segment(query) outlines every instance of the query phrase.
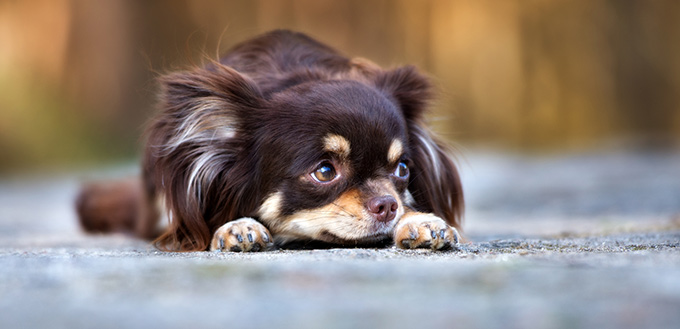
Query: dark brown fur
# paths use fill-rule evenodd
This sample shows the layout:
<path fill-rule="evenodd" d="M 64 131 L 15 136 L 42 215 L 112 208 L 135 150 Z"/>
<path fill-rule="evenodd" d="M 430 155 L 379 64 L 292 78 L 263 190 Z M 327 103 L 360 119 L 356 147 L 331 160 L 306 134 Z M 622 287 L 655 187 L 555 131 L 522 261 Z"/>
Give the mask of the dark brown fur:
<path fill-rule="evenodd" d="M 322 135 L 332 130 L 352 137 L 352 146 L 368 149 L 389 146 L 375 144 L 389 136 L 404 137 L 411 170 L 408 188 L 415 200 L 415 210 L 435 214 L 459 230 L 463 206 L 463 195 L 458 173 L 443 144 L 432 137 L 423 122 L 423 114 L 432 95 L 429 81 L 412 66 L 385 70 L 365 60 L 348 58 L 302 34 L 286 31 L 274 31 L 236 46 L 220 61 L 204 67 L 167 75 L 161 78 L 160 111 L 148 128 L 143 167 L 143 195 L 135 196 L 137 203 L 126 199 L 120 206 L 136 209 L 137 219 L 132 220 L 126 215 L 119 229 L 127 227 L 140 237 L 151 237 L 158 221 L 155 201 L 159 196 L 165 199 L 165 209 L 170 215 L 170 226 L 154 241 L 163 250 L 183 251 L 206 250 L 216 229 L 227 222 L 245 216 L 254 217 L 264 198 L 275 189 L 283 191 L 286 197 L 283 213 L 314 207 L 330 202 L 351 184 L 360 185 L 358 180 L 326 190 L 308 189 L 290 178 L 305 171 L 320 155 L 299 151 L 312 148 Z M 105 211 L 92 205 L 93 189 L 89 187 L 81 195 L 78 207 L 81 221 L 86 229 L 105 230 L 104 226 L 95 224 Z M 379 172 L 383 158 L 370 158 L 373 153 L 366 151 L 353 170 L 358 174 Z M 361 107 L 371 107 L 371 111 L 355 112 Z M 397 187 L 402 193 L 408 186 Z"/>

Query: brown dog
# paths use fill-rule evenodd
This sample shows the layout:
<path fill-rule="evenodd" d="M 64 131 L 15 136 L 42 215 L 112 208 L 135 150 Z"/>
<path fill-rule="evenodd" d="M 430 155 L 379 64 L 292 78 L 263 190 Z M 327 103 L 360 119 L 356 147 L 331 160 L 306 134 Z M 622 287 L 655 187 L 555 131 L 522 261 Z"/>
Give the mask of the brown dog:
<path fill-rule="evenodd" d="M 78 210 L 84 227 L 94 230 L 127 229 L 144 238 L 154 238 L 160 211 L 168 214 L 169 226 L 156 240 L 158 247 L 165 250 L 184 251 L 202 250 L 257 251 L 293 243 L 321 242 L 341 246 L 375 245 L 395 242 L 399 248 L 420 248 L 445 249 L 457 244 L 463 205 L 463 194 L 457 170 L 444 148 L 423 124 L 423 114 L 431 95 L 431 89 L 427 79 L 410 66 L 385 71 L 367 60 L 346 58 L 330 48 L 302 34 L 288 31 L 274 31 L 236 46 L 220 62 L 188 71 L 170 74 L 161 78 L 160 111 L 148 129 L 141 183 L 127 182 L 104 186 L 92 185 L 84 189 L 78 200 Z"/>

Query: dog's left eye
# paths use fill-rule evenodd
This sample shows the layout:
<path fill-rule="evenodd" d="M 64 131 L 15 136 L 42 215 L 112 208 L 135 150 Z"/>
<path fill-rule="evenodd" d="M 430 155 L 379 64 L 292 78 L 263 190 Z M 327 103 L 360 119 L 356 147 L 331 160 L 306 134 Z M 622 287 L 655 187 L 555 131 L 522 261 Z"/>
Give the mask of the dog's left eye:
<path fill-rule="evenodd" d="M 409 169 L 405 162 L 400 162 L 395 170 L 393 174 L 397 177 L 402 179 L 408 177 L 409 173 Z"/>
<path fill-rule="evenodd" d="M 329 162 L 322 162 L 312 173 L 311 175 L 317 182 L 326 183 L 331 181 L 337 177 L 337 173 L 333 165 Z"/>

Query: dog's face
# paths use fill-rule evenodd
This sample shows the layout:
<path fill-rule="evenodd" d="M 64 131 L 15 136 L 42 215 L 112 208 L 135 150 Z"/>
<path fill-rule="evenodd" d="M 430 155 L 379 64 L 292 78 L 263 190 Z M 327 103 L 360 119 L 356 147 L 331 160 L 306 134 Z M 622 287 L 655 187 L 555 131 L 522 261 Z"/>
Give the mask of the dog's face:
<path fill-rule="evenodd" d="M 149 129 L 145 158 L 146 185 L 150 195 L 164 196 L 171 221 L 169 231 L 158 240 L 162 247 L 174 250 L 204 250 L 210 242 L 213 233 L 225 223 L 243 217 L 252 217 L 265 225 L 278 242 L 313 240 L 348 245 L 367 244 L 389 239 L 399 220 L 414 211 L 433 214 L 458 229 L 462 208 L 462 192 L 456 167 L 423 124 L 423 113 L 431 92 L 427 79 L 410 66 L 386 70 L 364 60 L 350 60 L 306 37 L 285 32 L 275 32 L 236 47 L 223 62 L 185 72 L 171 74 L 162 78 L 161 111 Z"/>
<path fill-rule="evenodd" d="M 408 191 L 410 157 L 405 122 L 399 108 L 380 91 L 355 81 L 329 81 L 303 84 L 272 97 L 267 114 L 261 117 L 264 128 L 258 132 L 256 147 L 260 150 L 262 179 L 266 182 L 266 194 L 255 215 L 266 224 L 278 240 L 310 239 L 334 243 L 366 243 L 386 239 L 412 199 Z"/>

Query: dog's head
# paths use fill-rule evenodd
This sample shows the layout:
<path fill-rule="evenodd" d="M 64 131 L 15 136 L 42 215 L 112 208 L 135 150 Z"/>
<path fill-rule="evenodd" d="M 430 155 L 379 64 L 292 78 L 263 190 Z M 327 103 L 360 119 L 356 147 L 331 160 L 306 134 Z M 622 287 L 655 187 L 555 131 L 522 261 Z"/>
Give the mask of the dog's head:
<path fill-rule="evenodd" d="M 254 217 L 267 226 L 279 242 L 314 240 L 345 245 L 367 244 L 389 239 L 396 223 L 406 211 L 432 212 L 459 229 L 462 206 L 462 190 L 456 168 L 441 143 L 437 142 L 423 125 L 422 115 L 430 96 L 430 86 L 427 80 L 411 66 L 385 71 L 373 65 L 352 62 L 349 70 L 341 72 L 307 71 L 283 82 L 275 89 L 262 90 L 262 82 L 224 65 L 216 64 L 207 68 L 166 76 L 163 80 L 162 114 L 151 127 L 147 149 L 147 170 L 153 172 L 154 182 L 166 199 L 172 218 L 171 234 L 166 234 L 160 245 L 173 249 L 205 249 L 215 229 L 226 222 L 245 216 Z"/>
<path fill-rule="evenodd" d="M 280 239 L 309 239 L 341 243 L 370 242 L 388 237 L 407 205 L 415 206 L 413 198 L 407 189 L 410 176 L 411 157 L 405 119 L 397 105 L 378 89 L 353 80 L 330 80 L 304 83 L 275 95 L 260 117 L 260 126 L 256 127 L 255 146 L 261 153 L 260 168 L 266 195 L 255 214 Z"/>

